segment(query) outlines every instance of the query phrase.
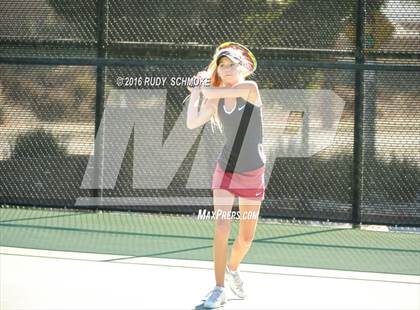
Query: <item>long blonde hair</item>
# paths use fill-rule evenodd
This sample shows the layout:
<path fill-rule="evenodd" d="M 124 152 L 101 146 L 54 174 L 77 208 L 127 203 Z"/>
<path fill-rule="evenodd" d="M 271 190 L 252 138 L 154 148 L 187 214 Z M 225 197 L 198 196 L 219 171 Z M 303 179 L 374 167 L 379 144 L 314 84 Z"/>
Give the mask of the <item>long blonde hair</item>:
<path fill-rule="evenodd" d="M 217 73 L 217 60 L 213 59 L 208 66 L 206 70 L 208 74 L 209 77 L 210 75 L 210 81 L 209 86 L 212 87 L 218 87 L 220 86 L 222 82 L 220 78 Z M 220 132 L 223 132 L 223 128 L 222 124 L 218 115 L 218 110 L 216 107 L 216 110 L 210 120 L 211 122 L 211 126 L 213 134 L 215 131 L 214 127 L 215 129 L 216 125 L 219 128 Z M 191 95 L 190 93 L 183 101 L 183 106 L 190 99 Z M 203 99 L 206 100 L 208 99 Z"/>
<path fill-rule="evenodd" d="M 207 69 L 208 74 L 209 72 L 210 80 L 210 87 L 220 87 L 220 86 L 222 82 L 217 72 L 217 59 L 213 59 L 210 63 Z M 212 131 L 214 134 L 215 130 L 216 125 L 217 127 L 222 134 L 223 132 L 223 127 L 220 118 L 218 114 L 218 108 L 216 108 L 216 110 L 212 117 L 210 118 Z"/>

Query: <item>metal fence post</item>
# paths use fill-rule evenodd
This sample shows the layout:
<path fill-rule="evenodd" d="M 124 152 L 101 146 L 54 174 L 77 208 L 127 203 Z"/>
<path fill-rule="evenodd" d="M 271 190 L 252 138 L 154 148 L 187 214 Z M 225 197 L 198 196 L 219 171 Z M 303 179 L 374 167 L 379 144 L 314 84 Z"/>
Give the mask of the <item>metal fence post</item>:
<path fill-rule="evenodd" d="M 352 219 L 353 227 L 356 228 L 360 227 L 361 221 L 361 211 L 360 207 L 361 203 L 363 168 L 363 112 L 364 90 L 364 69 L 359 65 L 363 65 L 365 61 L 364 52 L 364 46 L 365 40 L 364 35 L 366 8 L 366 4 L 365 0 L 358 0 L 356 16 L 356 53 L 355 57 L 357 68 L 356 66 L 355 79 L 355 94 L 354 117 L 354 139 L 353 162 L 352 198 Z"/>
<path fill-rule="evenodd" d="M 93 197 L 102 197 L 102 189 L 98 189 L 98 185 L 103 183 L 99 181 L 100 176 L 99 172 L 102 168 L 102 160 L 97 160 L 103 158 L 103 143 L 96 143 L 96 138 L 102 118 L 104 109 L 105 76 L 105 67 L 103 62 L 99 62 L 96 67 L 96 91 L 95 114 L 95 137 L 94 152 L 96 160 L 94 169 L 95 173 L 94 181 L 96 186 L 92 193 Z M 97 15 L 97 30 L 96 34 L 97 40 L 97 60 L 103 60 L 106 56 L 105 42 L 106 42 L 105 36 L 106 32 L 106 0 L 98 0 L 96 9 Z"/>

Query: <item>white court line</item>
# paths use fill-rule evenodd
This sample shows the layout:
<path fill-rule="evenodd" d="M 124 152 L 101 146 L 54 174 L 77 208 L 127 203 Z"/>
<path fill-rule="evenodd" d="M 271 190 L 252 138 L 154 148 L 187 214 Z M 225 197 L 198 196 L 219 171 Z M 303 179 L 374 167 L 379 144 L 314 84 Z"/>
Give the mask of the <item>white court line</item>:
<path fill-rule="evenodd" d="M 100 254 L 38 250 L 7 247 L 0 247 L 0 309 L 7 309 L 180 309 L 202 309 L 202 298 L 214 285 L 211 262 L 154 258 L 134 258 L 130 259 L 125 256 Z M 241 270 L 250 296 L 245 300 L 236 300 L 228 290 L 229 301 L 223 309 L 402 309 L 420 309 L 420 277 L 413 276 L 299 268 L 243 264 Z M 105 262 L 110 259 L 125 259 L 120 261 Z"/>
<path fill-rule="evenodd" d="M 67 259 L 81 260 L 96 261 L 116 259 L 122 259 L 128 256 L 123 255 L 117 255 L 103 254 L 80 252 L 54 251 L 48 250 L 34 249 L 11 247 L 0 247 L 0 254 L 20 255 L 25 256 L 36 256 L 48 258 Z"/>
<path fill-rule="evenodd" d="M 79 252 L 53 251 L 47 250 L 31 249 L 8 247 L 0 247 L 0 254 L 18 255 L 60 259 L 84 260 L 91 261 L 117 263 L 152 265 L 157 266 L 204 269 L 213 269 L 213 262 L 209 261 L 178 259 L 143 257 L 135 257 L 119 255 L 102 254 Z M 300 276 L 320 277 L 331 278 L 351 279 L 369 281 L 375 281 L 396 282 L 416 284 L 420 284 L 420 276 L 393 274 L 347 271 L 323 269 L 291 267 L 287 267 L 272 265 L 250 264 L 243 263 L 240 269 L 242 273 L 246 272 L 255 273 Z"/>

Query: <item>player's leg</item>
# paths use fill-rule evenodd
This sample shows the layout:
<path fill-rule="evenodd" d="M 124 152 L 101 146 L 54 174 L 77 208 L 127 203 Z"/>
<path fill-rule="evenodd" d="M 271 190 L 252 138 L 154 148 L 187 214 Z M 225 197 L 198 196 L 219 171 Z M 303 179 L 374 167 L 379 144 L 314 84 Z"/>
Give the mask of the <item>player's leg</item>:
<path fill-rule="evenodd" d="M 221 189 L 214 189 L 213 193 L 215 221 L 215 228 L 213 250 L 216 285 L 223 287 L 224 285 L 224 274 L 227 261 L 228 251 L 228 242 L 231 226 L 229 213 L 231 210 L 234 202 L 235 196 L 227 190 Z"/>
<path fill-rule="evenodd" d="M 226 298 L 224 284 L 224 274 L 227 260 L 228 250 L 228 240 L 230 232 L 230 218 L 229 214 L 233 205 L 235 196 L 228 191 L 221 189 L 213 189 L 215 220 L 215 228 L 213 249 L 214 261 L 214 267 L 216 282 L 216 286 L 207 296 L 204 303 L 204 308 L 218 308 L 226 302 Z"/>
<path fill-rule="evenodd" d="M 240 221 L 239 228 L 239 232 L 236 238 L 233 246 L 231 255 L 228 266 L 230 270 L 236 271 L 240 263 L 243 259 L 251 246 L 255 233 L 259 215 L 261 205 L 261 201 L 243 198 L 244 197 L 239 197 Z"/>
<path fill-rule="evenodd" d="M 239 273 L 237 270 L 240 263 L 247 253 L 251 246 L 255 234 L 261 203 L 260 201 L 252 200 L 239 197 L 240 219 L 239 232 L 233 246 L 231 256 L 226 271 L 226 279 L 231 289 L 239 298 L 246 298 L 246 291 Z"/>

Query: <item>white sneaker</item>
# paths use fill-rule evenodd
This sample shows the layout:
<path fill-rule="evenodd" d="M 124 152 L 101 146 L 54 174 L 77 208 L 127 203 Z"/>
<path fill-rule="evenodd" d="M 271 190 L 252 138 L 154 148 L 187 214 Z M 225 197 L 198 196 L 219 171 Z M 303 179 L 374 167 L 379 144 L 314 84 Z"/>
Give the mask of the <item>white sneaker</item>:
<path fill-rule="evenodd" d="M 246 295 L 243 285 L 243 281 L 241 279 L 238 271 L 233 271 L 226 267 L 225 272 L 225 278 L 229 284 L 230 287 L 233 293 L 240 298 L 243 299 L 247 296 Z"/>
<path fill-rule="evenodd" d="M 222 306 L 222 305 L 226 303 L 226 298 L 225 291 L 224 287 L 215 286 L 215 288 L 209 293 L 207 298 L 204 303 L 204 307 L 213 309 L 214 308 L 218 308 Z"/>

